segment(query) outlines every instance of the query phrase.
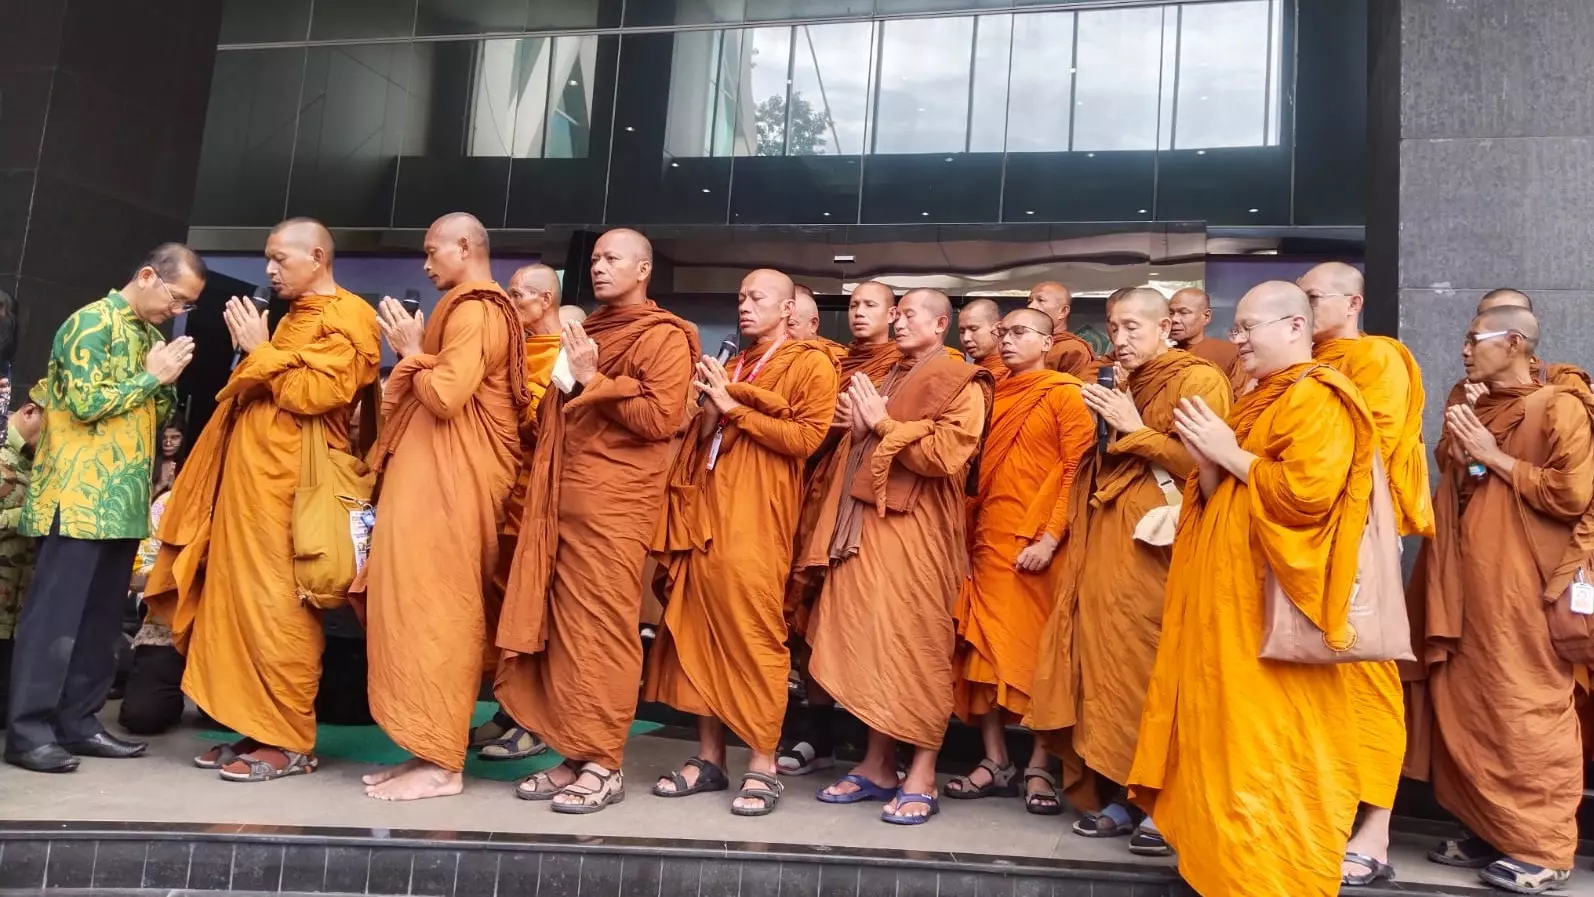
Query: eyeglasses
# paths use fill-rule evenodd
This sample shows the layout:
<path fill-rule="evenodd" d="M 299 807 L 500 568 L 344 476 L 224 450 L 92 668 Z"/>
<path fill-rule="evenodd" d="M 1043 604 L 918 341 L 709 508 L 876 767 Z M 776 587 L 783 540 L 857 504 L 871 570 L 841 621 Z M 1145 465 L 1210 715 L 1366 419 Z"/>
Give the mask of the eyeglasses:
<path fill-rule="evenodd" d="M 155 270 L 151 268 L 158 282 L 165 293 L 173 309 L 179 314 L 187 313 L 197 304 L 197 300 L 191 301 L 180 299 L 172 293 L 164 279 Z"/>
<path fill-rule="evenodd" d="M 1307 296 L 1309 303 L 1315 306 L 1322 300 L 1332 298 L 1348 298 L 1348 294 L 1328 292 L 1308 292 Z"/>
<path fill-rule="evenodd" d="M 1230 341 L 1237 341 L 1243 336 L 1245 341 L 1249 342 L 1254 331 L 1259 328 L 1275 323 L 1292 320 L 1299 316 L 1293 315 L 1287 315 L 1281 317 L 1251 324 L 1231 326 L 1227 332 Z"/>
<path fill-rule="evenodd" d="M 1478 343 L 1488 340 L 1510 335 L 1514 334 L 1521 335 L 1519 331 L 1506 329 L 1508 330 L 1488 331 L 1473 333 L 1469 333 L 1465 335 L 1464 340 L 1465 344 L 1470 347 L 1476 347 Z"/>
<path fill-rule="evenodd" d="M 997 326 L 993 331 L 997 338 L 1000 339 L 1010 334 L 1014 335 L 1018 339 L 1028 334 L 1047 335 L 1037 329 L 1021 325 L 1013 325 L 1011 326 Z"/>

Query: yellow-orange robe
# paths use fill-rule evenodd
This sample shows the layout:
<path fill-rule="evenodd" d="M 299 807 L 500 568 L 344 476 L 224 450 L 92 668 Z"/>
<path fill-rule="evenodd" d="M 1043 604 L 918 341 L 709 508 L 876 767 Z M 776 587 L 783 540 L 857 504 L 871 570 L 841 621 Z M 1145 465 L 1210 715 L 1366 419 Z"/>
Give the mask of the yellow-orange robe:
<path fill-rule="evenodd" d="M 1210 362 L 1223 371 L 1230 380 L 1233 391 L 1238 394 L 1251 379 L 1244 370 L 1235 344 L 1225 338 L 1206 337 L 1192 345 L 1186 344 L 1183 348 L 1197 357 Z"/>
<path fill-rule="evenodd" d="M 1225 472 L 1211 496 L 1203 498 L 1195 475 L 1187 485 L 1168 581 L 1162 638 L 1142 717 L 1140 739 L 1130 777 L 1131 797 L 1149 813 L 1180 858 L 1179 873 L 1198 893 L 1236 897 L 1331 897 L 1340 891 L 1341 864 L 1361 791 L 1355 730 L 1356 716 L 1340 666 L 1277 663 L 1258 659 L 1264 624 L 1262 585 L 1268 567 L 1305 617 L 1340 645 L 1350 640 L 1348 618 L 1361 534 L 1367 520 L 1376 437 L 1371 417 L 1352 383 L 1332 368 L 1307 362 L 1273 373 L 1237 401 L 1227 418 L 1242 448 L 1257 456 L 1246 484 Z"/>
<path fill-rule="evenodd" d="M 1037 657 L 1037 641 L 1053 606 L 1064 565 L 1061 546 L 1066 535 L 1068 498 L 1077 468 L 1096 440 L 1095 420 L 1080 395 L 1080 382 L 1072 376 L 1045 369 L 1010 376 L 996 385 L 990 432 L 981 456 L 977 493 L 972 503 L 971 576 L 963 582 L 956 617 L 960 637 L 954 710 L 965 722 L 998 708 L 1020 717 L 1029 710 Z M 1022 572 L 1015 567 L 1019 553 L 1048 533 L 1058 541 L 1059 549 L 1045 570 Z"/>
<path fill-rule="evenodd" d="M 1089 342 L 1067 330 L 1057 330 L 1053 337 L 1054 345 L 1046 355 L 1046 366 L 1052 370 L 1071 375 L 1085 382 L 1096 382 L 1097 372 L 1099 365 L 1095 352 Z"/>
<path fill-rule="evenodd" d="M 966 478 L 987 423 L 989 374 L 937 354 L 909 366 L 900 363 L 881 385 L 888 400 L 888 417 L 856 445 L 849 432 L 837 450 L 845 465 L 826 498 L 828 540 L 833 560 L 810 624 L 810 676 L 842 706 L 874 730 L 920 747 L 939 749 L 953 707 L 955 624 L 952 614 L 966 566 Z M 904 404 L 917 392 L 938 397 L 936 410 L 898 420 L 891 418 L 891 404 Z"/>
<path fill-rule="evenodd" d="M 664 506 L 670 445 L 685 419 L 693 367 L 701 351 L 692 325 L 648 302 L 633 306 L 600 308 L 583 322 L 584 331 L 599 345 L 598 372 L 575 396 L 552 391 L 543 400 L 524 516 L 497 636 L 503 655 L 495 684 L 496 697 L 513 718 L 537 733 L 565 758 L 619 769 L 635 711 L 642 671 L 639 625 L 642 567 Z"/>
<path fill-rule="evenodd" d="M 303 420 L 320 416 L 330 451 L 348 451 L 349 409 L 364 388 L 375 382 L 380 361 L 380 337 L 374 309 L 360 297 L 340 289 L 335 296 L 301 296 L 276 326 L 271 340 L 244 356 L 217 397 L 219 403 L 178 476 L 160 525 L 161 546 L 144 595 L 157 619 L 171 621 L 174 645 L 188 656 L 182 689 L 210 716 L 242 736 L 297 753 L 311 753 L 317 741 L 314 704 L 319 685 L 324 644 L 321 615 L 299 599 L 293 574 L 292 507 L 300 470 Z"/>
<path fill-rule="evenodd" d="M 509 299 L 494 282 L 462 283 L 443 296 L 426 327 L 421 353 L 402 359 L 389 375 L 383 408 L 386 427 L 372 457 L 381 479 L 365 594 L 370 705 L 374 719 L 398 746 L 420 759 L 452 771 L 462 770 L 469 739 L 470 721 L 480 686 L 486 634 L 484 595 L 496 565 L 504 507 L 520 460 L 519 421 L 530 400 L 519 320 Z"/>
<path fill-rule="evenodd" d="M 1436 529 L 1413 576 L 1417 651 L 1427 681 L 1414 684 L 1407 775 L 1432 782 L 1436 800 L 1474 833 L 1511 858 L 1553 869 L 1571 869 L 1577 842 L 1576 816 L 1584 787 L 1581 727 L 1574 701 L 1578 670 L 1553 650 L 1546 616 L 1547 602 L 1560 598 L 1578 567 L 1586 568 L 1594 540 L 1594 434 L 1590 430 L 1594 400 L 1584 388 L 1534 385 L 1493 390 L 1478 399 L 1475 412 L 1505 452 L 1518 460 L 1508 480 L 1492 473 L 1475 480 L 1451 456 L 1448 433 L 1437 450 L 1442 477 L 1435 501 Z M 1530 397 L 1541 389 L 1553 390 L 1534 421 L 1527 420 Z"/>
<path fill-rule="evenodd" d="M 1389 478 L 1397 528 L 1400 535 L 1433 535 L 1433 515 L 1426 450 L 1421 425 L 1425 399 L 1420 370 L 1408 350 L 1398 341 L 1380 335 L 1328 340 L 1314 347 L 1314 357 L 1345 374 L 1358 388 L 1375 422 L 1382 465 Z M 1380 808 L 1392 809 L 1402 770 L 1406 743 L 1406 718 L 1401 673 L 1395 661 L 1349 665 L 1345 671 L 1357 717 L 1362 756 L 1363 802 Z"/>
<path fill-rule="evenodd" d="M 999 384 L 1009 376 L 1010 371 L 1002 360 L 999 352 L 993 351 L 982 358 L 973 361 L 973 363 L 990 373 L 994 381 Z"/>
<path fill-rule="evenodd" d="M 655 551 L 668 573 L 663 626 L 648 657 L 644 700 L 663 702 L 685 712 L 721 719 L 737 737 L 756 751 L 773 754 L 779 739 L 791 665 L 783 609 L 792 538 L 797 523 L 804 463 L 825 437 L 834 413 L 837 391 L 837 367 L 817 341 L 784 342 L 754 379 L 730 385 L 728 392 L 740 405 L 727 413 L 713 470 L 706 469 L 713 436 L 699 437 L 680 454 L 671 477 L 671 496 Z M 771 346 L 767 339 L 742 352 L 739 362 L 749 373 Z"/>
<path fill-rule="evenodd" d="M 1133 539 L 1136 526 L 1149 512 L 1168 503 L 1151 466 L 1161 466 L 1180 488 L 1196 466 L 1175 433 L 1173 412 L 1180 399 L 1198 396 L 1218 415 L 1228 414 L 1231 389 L 1226 375 L 1215 366 L 1183 350 L 1169 349 L 1130 372 L 1126 384 L 1145 427 L 1130 434 L 1115 433 L 1091 473 L 1076 478 L 1064 575 L 1053 614 L 1047 622 L 1037 665 L 1035 698 L 1027 725 L 1041 734 L 1050 749 L 1066 758 L 1071 749 L 1089 768 L 1119 786 L 1127 782 L 1132 765 L 1144 701 L 1160 641 L 1171 547 L 1153 546 Z"/>

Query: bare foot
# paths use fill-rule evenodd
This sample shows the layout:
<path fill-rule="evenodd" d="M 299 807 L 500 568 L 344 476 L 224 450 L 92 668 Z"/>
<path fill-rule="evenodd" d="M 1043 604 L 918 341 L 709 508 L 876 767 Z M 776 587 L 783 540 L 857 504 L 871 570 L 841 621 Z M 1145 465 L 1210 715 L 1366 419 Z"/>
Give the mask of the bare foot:
<path fill-rule="evenodd" d="M 412 758 L 402 764 L 385 768 L 374 773 L 368 774 L 362 777 L 362 782 L 368 786 L 375 786 L 380 785 L 398 776 L 412 771 L 425 763 L 417 758 Z M 371 787 L 366 791 L 370 793 Z"/>
<path fill-rule="evenodd" d="M 393 801 L 407 801 L 457 795 L 463 791 L 463 773 L 446 770 L 424 761 L 417 761 L 419 765 L 367 790 L 368 795 L 378 800 Z"/>

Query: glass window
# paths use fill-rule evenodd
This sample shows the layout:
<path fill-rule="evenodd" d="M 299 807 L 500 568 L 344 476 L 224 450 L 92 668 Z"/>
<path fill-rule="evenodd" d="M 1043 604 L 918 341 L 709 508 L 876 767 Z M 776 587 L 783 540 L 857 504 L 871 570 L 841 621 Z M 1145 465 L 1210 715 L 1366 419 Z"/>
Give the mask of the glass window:
<path fill-rule="evenodd" d="M 306 54 L 303 48 L 269 50 L 228 51 L 217 53 L 196 180 L 192 219 L 196 225 L 269 226 L 283 219 Z"/>
<path fill-rule="evenodd" d="M 1072 150 L 1078 151 L 1151 150 L 1157 147 L 1162 26 L 1165 7 L 1153 7 L 1082 12 L 1078 14 L 1076 77 Z"/>
<path fill-rule="evenodd" d="M 621 25 L 623 0 L 532 0 L 530 12 L 526 25 L 528 30 L 571 28 L 612 28 Z"/>
<path fill-rule="evenodd" d="M 737 73 L 741 59 L 741 35 L 734 31 L 690 31 L 674 34 L 668 114 L 664 150 L 668 156 L 697 158 L 729 155 L 736 124 Z"/>
<path fill-rule="evenodd" d="M 874 64 L 874 26 L 870 21 L 794 27 L 792 39 L 791 134 L 787 142 L 790 155 L 828 154 L 837 155 L 862 155 L 868 126 L 869 93 Z"/>
<path fill-rule="evenodd" d="M 1006 147 L 1009 152 L 1067 151 L 1072 117 L 1073 62 L 1075 14 L 1049 12 L 1012 15 L 1011 61 L 1007 98 L 1007 132 Z"/>
<path fill-rule="evenodd" d="M 471 96 L 469 154 L 475 156 L 539 157 L 542 153 L 542 143 L 551 68 L 552 39 L 544 37 L 491 40 L 480 42 Z"/>
<path fill-rule="evenodd" d="M 1173 143 L 1175 149 L 1266 145 L 1269 122 L 1268 97 L 1270 26 L 1270 3 L 1266 0 L 1246 0 L 1239 2 L 1193 4 L 1179 7 L 1180 27 L 1179 61 Z"/>
<path fill-rule="evenodd" d="M 314 0 L 310 28 L 310 38 L 314 40 L 330 40 L 364 38 L 394 38 L 411 36 L 415 25 L 417 0 Z"/>
<path fill-rule="evenodd" d="M 1013 23 L 1012 15 L 979 16 L 975 26 L 974 69 L 970 114 L 969 150 L 973 152 L 1002 152 L 1005 147 L 1009 91 L 1008 84 Z"/>
<path fill-rule="evenodd" d="M 745 21 L 752 22 L 779 20 L 794 20 L 812 17 L 838 17 L 871 14 L 874 10 L 874 0 L 745 0 Z"/>
<path fill-rule="evenodd" d="M 549 158 L 586 158 L 590 154 L 593 122 L 594 95 L 599 58 L 600 37 L 596 35 L 560 36 L 553 41 L 553 68 L 550 84 L 544 155 Z"/>
<path fill-rule="evenodd" d="M 744 0 L 632 0 L 624 5 L 624 25 L 632 26 L 698 25 L 720 23 L 738 23 L 744 20 Z"/>
<path fill-rule="evenodd" d="M 305 39 L 308 33 L 312 0 L 227 0 L 224 6 L 218 42 L 222 44 L 252 42 L 299 41 Z"/>
<path fill-rule="evenodd" d="M 527 24 L 529 0 L 419 0 L 416 16 L 416 35 L 479 34 L 489 32 L 513 32 L 523 30 Z"/>
<path fill-rule="evenodd" d="M 401 45 L 409 50 L 403 152 L 399 165 L 394 206 L 394 227 L 423 227 L 446 211 L 470 211 L 490 227 L 500 226 L 504 219 L 510 164 L 511 131 L 482 127 L 483 110 L 479 109 L 481 61 L 489 56 L 487 44 L 515 45 L 518 41 L 466 41 L 424 41 Z M 496 114 L 503 123 L 507 107 L 500 106 Z"/>
<path fill-rule="evenodd" d="M 973 17 L 890 20 L 882 23 L 882 49 L 873 148 L 876 153 L 907 153 L 960 152 L 966 150 L 974 24 Z"/>
<path fill-rule="evenodd" d="M 743 32 L 745 50 L 738 76 L 737 92 L 741 99 L 742 129 L 751 126 L 752 142 L 736 144 L 737 155 L 780 156 L 787 154 L 786 139 L 788 120 L 787 109 L 792 61 L 792 29 L 787 27 L 753 29 Z M 815 119 L 812 104 L 800 96 L 799 125 L 799 146 L 805 137 L 823 131 L 823 122 Z M 806 145 L 813 147 L 811 138 Z"/>
<path fill-rule="evenodd" d="M 315 47 L 308 49 L 287 214 L 311 216 L 349 226 L 386 226 L 390 220 L 396 168 L 402 145 L 409 49 L 405 44 L 382 43 Z"/>

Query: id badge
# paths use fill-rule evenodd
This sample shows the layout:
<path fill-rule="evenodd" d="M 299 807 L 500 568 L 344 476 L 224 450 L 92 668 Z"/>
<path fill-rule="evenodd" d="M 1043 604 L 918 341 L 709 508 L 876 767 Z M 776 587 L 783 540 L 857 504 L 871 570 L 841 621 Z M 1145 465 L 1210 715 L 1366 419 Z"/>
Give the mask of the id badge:
<path fill-rule="evenodd" d="M 716 429 L 711 442 L 706 465 L 706 470 L 710 471 L 714 470 L 717 459 L 721 446 L 723 430 Z M 1594 613 L 1594 606 L 1589 612 Z"/>
<path fill-rule="evenodd" d="M 1582 615 L 1594 615 L 1594 585 L 1586 582 L 1574 582 L 1570 588 L 1570 609 L 1575 613 Z"/>

